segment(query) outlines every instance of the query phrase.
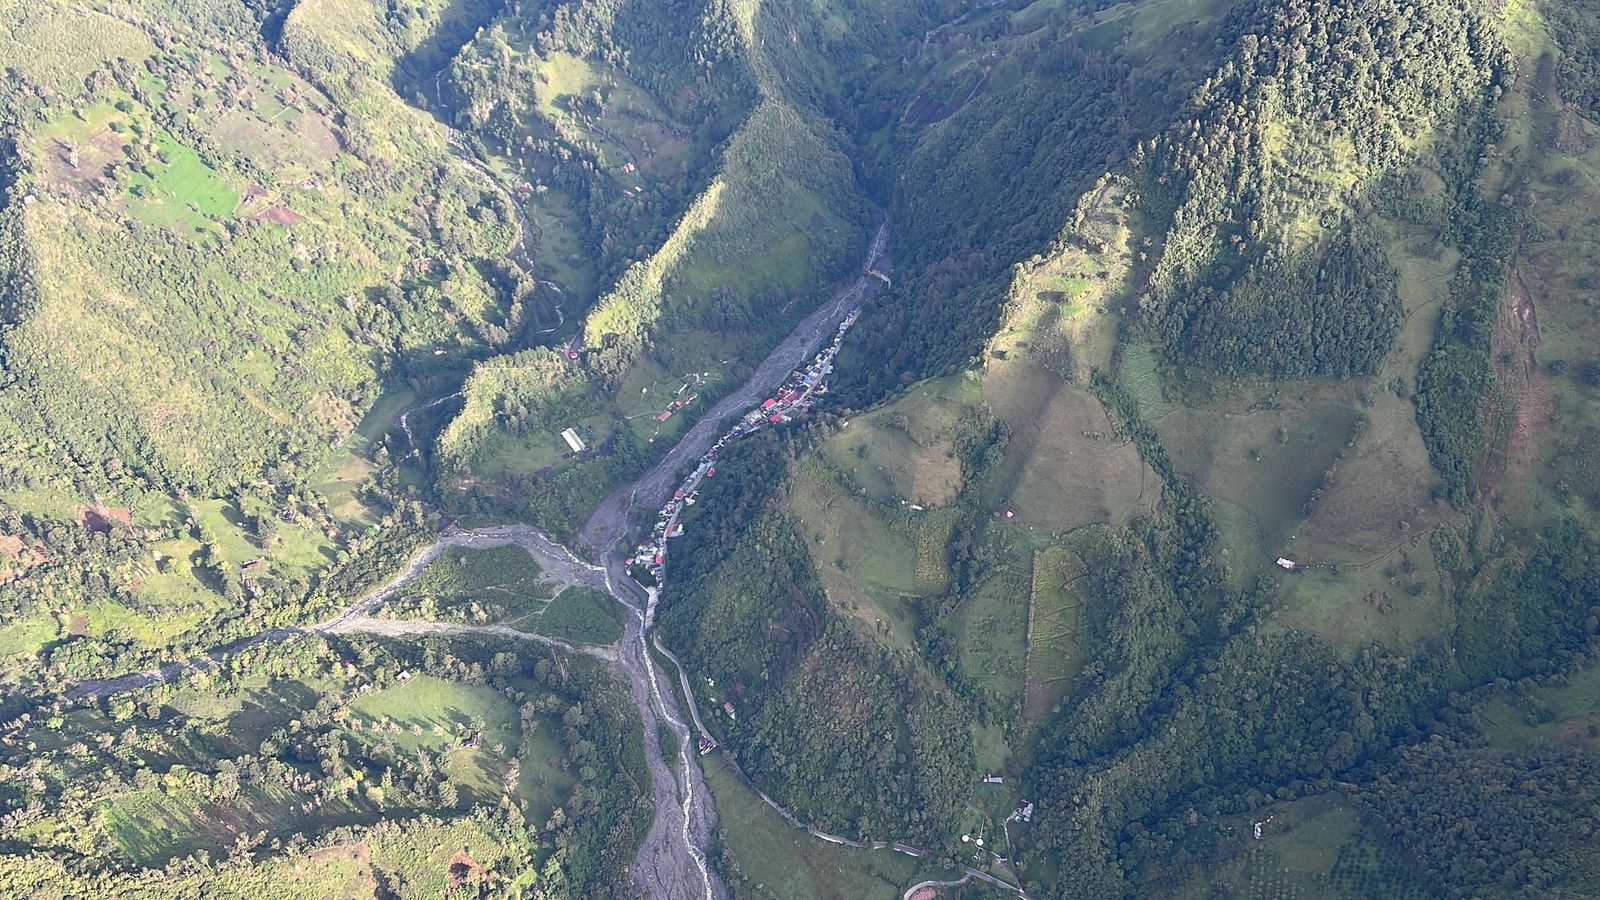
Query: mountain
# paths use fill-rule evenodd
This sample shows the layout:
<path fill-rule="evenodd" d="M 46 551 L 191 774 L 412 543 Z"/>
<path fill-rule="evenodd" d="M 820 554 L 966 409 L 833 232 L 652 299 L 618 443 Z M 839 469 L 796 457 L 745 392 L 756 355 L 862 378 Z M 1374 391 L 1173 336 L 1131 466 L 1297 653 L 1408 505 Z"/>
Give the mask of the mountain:
<path fill-rule="evenodd" d="M 574 896 L 897 897 L 924 880 L 950 896 L 1594 896 L 1600 629 L 1600 360 L 1593 351 L 1600 157 L 1600 17 L 1576 0 L 519 0 L 127 0 L 78 6 L 0 1 L 0 881 L 6 896 Z M 804 405 L 777 389 L 803 343 L 841 346 Z M 713 444 L 764 396 L 783 404 Z"/>

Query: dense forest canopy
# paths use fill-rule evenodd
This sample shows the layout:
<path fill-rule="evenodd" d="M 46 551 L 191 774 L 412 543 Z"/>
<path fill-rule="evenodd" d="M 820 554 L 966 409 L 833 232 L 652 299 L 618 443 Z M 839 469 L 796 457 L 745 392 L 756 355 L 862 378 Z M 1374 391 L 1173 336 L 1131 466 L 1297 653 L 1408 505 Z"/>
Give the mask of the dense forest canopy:
<path fill-rule="evenodd" d="M 1392 266 L 1364 223 L 1385 175 L 1402 168 L 1488 98 L 1494 78 L 1508 65 L 1504 52 L 1467 3 L 1265 3 L 1239 7 L 1223 30 L 1235 53 L 1196 93 L 1175 127 L 1154 142 L 1145 159 L 1150 195 L 1173 208 L 1143 306 L 1151 332 L 1175 355 L 1232 373 L 1344 376 L 1373 372 L 1399 329 L 1400 309 Z"/>

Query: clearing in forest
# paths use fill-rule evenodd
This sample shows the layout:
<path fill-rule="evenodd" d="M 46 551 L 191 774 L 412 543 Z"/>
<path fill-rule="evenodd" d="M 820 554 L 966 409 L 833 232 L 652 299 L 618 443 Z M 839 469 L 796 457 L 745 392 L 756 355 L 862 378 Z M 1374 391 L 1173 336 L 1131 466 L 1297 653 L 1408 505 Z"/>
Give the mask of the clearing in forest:
<path fill-rule="evenodd" d="M 972 382 L 958 375 L 922 382 L 890 404 L 851 419 L 822 445 L 821 452 L 850 484 L 878 503 L 939 507 L 953 503 L 963 486 L 961 466 L 955 450 L 953 430 L 962 413 L 976 403 L 978 396 Z"/>
<path fill-rule="evenodd" d="M 839 473 L 823 457 L 807 456 L 795 468 L 787 505 L 807 546 L 830 603 L 846 615 L 864 623 L 867 631 L 893 647 L 911 649 L 916 621 L 912 599 L 941 589 L 948 572 L 931 566 L 940 536 L 931 523 L 925 532 L 919 513 L 897 506 L 889 507 L 846 490 Z M 938 574 L 937 580 L 924 581 L 922 576 Z M 948 541 L 948 523 L 942 536 Z"/>
<path fill-rule="evenodd" d="M 1085 389 L 1069 385 L 1035 363 L 1013 360 L 990 360 L 983 382 L 983 397 L 993 412 L 1011 427 L 1011 437 L 995 479 L 995 505 L 1014 507 L 1021 523 L 1041 531 L 1065 531 L 1091 524 L 1121 522 L 1152 507 L 1159 494 L 1159 480 L 1131 442 L 1117 437 L 1099 401 Z"/>
<path fill-rule="evenodd" d="M 1052 546 L 1035 552 L 1029 598 L 1024 715 L 1029 721 L 1042 722 L 1058 711 L 1057 705 L 1069 690 L 1073 675 L 1082 665 L 1079 636 L 1082 603 L 1081 580 L 1088 574 L 1080 556 L 1066 547 Z"/>

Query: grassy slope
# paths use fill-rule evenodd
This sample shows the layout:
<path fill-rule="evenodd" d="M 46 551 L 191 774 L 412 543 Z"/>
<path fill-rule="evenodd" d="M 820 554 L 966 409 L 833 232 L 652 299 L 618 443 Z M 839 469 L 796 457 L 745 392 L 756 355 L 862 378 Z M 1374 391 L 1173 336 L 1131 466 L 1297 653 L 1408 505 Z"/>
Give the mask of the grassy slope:
<path fill-rule="evenodd" d="M 146 561 L 105 574 L 163 612 L 157 619 L 102 604 L 89 611 L 91 635 L 118 629 L 139 641 L 160 644 L 234 605 L 188 563 L 199 543 L 167 531 L 182 525 L 185 503 L 167 495 L 183 488 L 229 566 L 264 557 L 276 578 L 305 581 L 326 566 L 354 529 L 374 523 L 380 513 L 356 497 L 355 487 L 377 468 L 367 459 L 390 419 L 363 415 L 377 404 L 384 378 L 397 359 L 441 344 L 481 353 L 470 323 L 497 319 L 491 292 L 469 266 L 443 281 L 436 305 L 412 307 L 402 318 L 368 307 L 374 291 L 399 282 L 442 232 L 470 257 L 496 256 L 510 240 L 507 225 L 471 215 L 488 201 L 468 175 L 453 171 L 438 183 L 450 156 L 442 131 L 394 96 L 380 79 L 389 49 L 349 23 L 376 22 L 361 3 L 330 13 L 315 2 L 297 6 L 288 29 L 347 14 L 348 21 L 322 31 L 370 71 L 345 81 L 336 99 L 280 57 L 254 53 L 254 34 L 225 33 L 152 2 L 94 24 L 64 27 L 64 8 L 40 3 L 0 10 L 0 40 L 28 50 L 7 55 L 8 63 L 54 93 L 42 121 L 29 122 L 19 148 L 32 165 L 34 198 L 22 219 L 39 289 L 37 300 L 5 338 L 8 368 L 20 377 L 0 393 L 0 433 L 9 461 L 0 507 L 47 521 L 72 521 L 83 502 L 131 507 L 150 552 Z M 270 542 L 257 539 L 246 525 L 205 512 L 225 500 L 271 517 L 286 504 L 282 493 L 245 486 L 280 464 L 310 487 L 301 500 L 330 511 L 284 525 Z M 120 56 L 133 64 L 131 81 L 91 84 L 89 97 L 68 110 L 101 60 Z M 434 235 L 419 225 L 424 194 L 438 191 Z M 184 49 L 161 53 L 148 35 L 176 28 Z M 9 635 L 57 636 L 37 619 L 5 627 Z M 93 28 L 92 46 L 60 41 L 69 30 Z M 91 601 L 66 595 L 64 623 Z M 33 651 L 39 643 L 11 641 L 6 650 Z M 261 217 L 285 212 L 287 225 Z"/>
<path fill-rule="evenodd" d="M 316 836 L 337 825 L 370 825 L 406 810 L 389 810 L 356 792 L 338 792 L 326 802 L 302 807 L 299 796 L 280 788 L 249 788 L 232 800 L 223 800 L 187 772 L 214 768 L 214 760 L 256 753 L 263 740 L 282 735 L 324 695 L 350 687 L 337 680 L 257 677 L 248 680 L 241 690 L 220 696 L 207 684 L 165 690 L 155 706 L 164 708 L 160 723 L 146 722 L 135 753 L 163 776 L 151 787 L 109 791 L 94 804 L 98 812 L 88 833 L 75 833 L 47 818 L 29 825 L 23 843 L 41 847 L 109 847 L 138 865 L 159 867 L 173 857 L 202 849 L 221 857 L 238 833 L 264 831 L 270 836 L 287 837 L 293 831 Z M 425 750 L 439 755 L 443 770 L 461 789 L 463 803 L 495 803 L 502 795 L 509 766 L 516 764 L 521 772 L 511 795 L 531 822 L 543 822 L 568 796 L 577 782 L 562 762 L 565 752 L 553 723 L 538 717 L 531 731 L 522 729 L 517 705 L 491 688 L 420 675 L 358 696 L 341 717 L 343 737 L 359 745 L 388 744 L 407 754 Z M 76 712 L 39 728 L 33 737 L 43 750 L 58 750 L 76 741 L 101 746 L 101 739 L 125 728 L 95 710 Z M 427 834 L 429 829 L 407 826 L 405 834 Z M 25 857 L 6 856 L 3 865 Z"/>
<path fill-rule="evenodd" d="M 1070 248 L 1030 267 L 990 350 L 984 397 L 1016 426 L 1038 421 L 1042 379 L 1086 381 L 1091 368 L 1118 369 L 1150 414 L 1179 471 L 1214 500 L 1235 583 L 1271 571 L 1277 554 L 1293 555 L 1310 569 L 1285 580 L 1275 627 L 1308 629 L 1350 651 L 1376 640 L 1406 648 L 1448 632 L 1451 624 L 1425 537 L 1453 517 L 1431 495 L 1438 482 L 1422 446 L 1408 394 L 1420 360 L 1430 349 L 1434 318 L 1456 261 L 1435 230 L 1381 218 L 1372 223 L 1398 271 L 1405 322 L 1395 346 L 1375 376 L 1346 383 L 1180 380 L 1159 371 L 1147 349 L 1135 346 L 1114 354 L 1117 338 L 1116 291 L 1102 292 L 1102 278 L 1118 284 L 1133 252 L 1107 263 L 1105 249 Z M 949 479 L 937 476 L 938 447 L 915 434 L 923 385 L 888 406 L 852 420 L 851 428 L 875 429 L 831 437 L 820 454 L 830 465 L 802 462 L 790 497 L 831 600 L 847 611 L 867 610 L 870 629 L 892 645 L 912 624 L 896 597 L 915 592 L 904 576 L 915 568 L 904 539 L 883 525 L 886 504 L 925 499 L 944 502 Z M 1019 506 L 1032 501 L 1046 511 L 1036 526 L 1043 530 L 1117 519 L 1071 492 L 1118 483 L 1071 459 L 1068 447 L 1040 453 L 1033 479 L 1015 478 Z M 1033 646 L 1044 653 L 1029 662 L 1029 710 L 1046 716 L 1066 674 L 1059 661 L 1071 657 L 1072 614 L 1080 605 L 1052 574 L 1059 560 L 1049 554 L 1038 557 L 1046 602 Z M 1288 890 L 1298 884 L 1347 889 L 1394 862 L 1363 857 L 1356 842 L 1334 857 L 1331 850 L 1350 837 L 1341 831 L 1322 858 L 1301 860 L 1303 848 L 1274 848 L 1292 859 L 1285 882 L 1270 859 L 1252 863 L 1242 878 Z M 1423 156 L 1413 187 L 1419 204 L 1435 202 L 1442 186 Z M 1020 653 L 1022 643 L 989 619 L 965 652 L 1000 640 Z M 1567 149 L 1588 147 L 1584 122 L 1564 121 Z M 1577 180 L 1568 157 L 1551 164 L 1551 178 L 1570 188 Z M 1055 439 L 1101 429 L 1070 421 L 1046 430 Z M 1144 227 L 1137 220 L 1109 245 L 1133 249 Z M 1320 172 L 1318 192 L 1349 179 L 1347 170 Z M 1540 207 L 1558 217 L 1580 208 L 1551 199 Z M 1543 232 L 1579 240 L 1586 230 L 1570 226 Z M 1567 259 L 1589 259 L 1590 251 L 1571 248 Z M 980 592 L 970 603 L 1003 605 Z M 830 485 L 848 471 L 844 493 Z M 1025 365 L 1043 372 L 1022 379 Z M 1013 468 L 1022 454 L 1007 448 Z M 1353 165 L 1334 148 L 1330 158 Z M 1570 499 L 1567 510 L 1588 510 Z M 1342 819 L 1329 827 L 1348 830 Z"/>
<path fill-rule="evenodd" d="M 618 468 L 562 460 L 555 433 L 570 424 L 581 424 L 597 444 L 625 429 L 642 445 L 672 438 L 690 417 L 708 407 L 717 390 L 734 385 L 792 323 L 815 306 L 838 274 L 854 262 L 864 238 L 867 217 L 839 136 L 817 113 L 784 93 L 746 34 L 738 51 L 750 58 L 749 87 L 761 97 L 706 167 L 703 181 L 659 243 L 644 249 L 602 295 L 582 324 L 584 343 L 592 350 L 617 345 L 620 349 L 585 359 L 587 365 L 603 368 L 602 378 L 576 378 L 563 384 L 554 406 L 570 413 L 513 424 L 503 412 L 522 387 L 507 381 L 515 372 L 484 373 L 469 382 L 466 410 L 441 439 L 441 451 L 457 488 L 477 488 L 477 480 L 504 474 L 507 459 L 514 474 L 558 478 L 574 465 L 582 469 L 581 490 L 597 498 L 623 474 Z M 538 65 L 537 106 L 555 132 L 599 146 L 604 169 L 631 189 L 658 190 L 667 178 L 677 182 L 700 152 L 666 131 L 666 102 L 651 95 L 641 84 L 590 59 L 553 53 Z M 695 373 L 712 376 L 696 388 L 701 400 L 663 427 L 650 418 L 663 406 L 641 390 Z M 575 99 L 597 84 L 610 92 L 604 117 L 574 112 Z M 575 523 L 554 520 L 545 524 L 563 531 Z"/>
<path fill-rule="evenodd" d="M 176 876 L 153 881 L 137 876 L 85 875 L 68 871 L 60 862 L 39 856 L 0 856 L 0 880 L 40 900 L 87 896 L 99 892 L 141 900 L 170 900 L 198 896 L 247 900 L 288 900 L 308 896 L 354 900 L 373 896 L 380 883 L 388 886 L 392 896 L 407 898 L 438 897 L 449 887 L 448 863 L 457 851 L 465 848 L 476 862 L 491 866 L 507 853 L 492 830 L 472 821 L 449 823 L 407 821 L 403 827 L 377 829 L 363 834 L 356 842 L 325 847 L 300 856 L 273 859 L 252 866 L 229 867 L 213 874 Z"/>
<path fill-rule="evenodd" d="M 790 826 L 758 798 L 719 757 L 705 759 L 706 780 L 715 797 L 722 820 L 721 839 L 736 863 L 735 873 L 762 896 L 791 900 L 864 900 L 897 898 L 906 886 L 925 878 L 948 877 L 911 858 L 887 851 L 864 851 L 823 843 Z"/>

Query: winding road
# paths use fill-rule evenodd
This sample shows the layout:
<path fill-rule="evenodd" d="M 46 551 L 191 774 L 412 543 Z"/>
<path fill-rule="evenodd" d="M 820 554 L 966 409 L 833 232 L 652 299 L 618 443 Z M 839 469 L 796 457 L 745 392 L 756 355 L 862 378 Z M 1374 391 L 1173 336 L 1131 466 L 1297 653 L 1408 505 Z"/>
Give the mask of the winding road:
<path fill-rule="evenodd" d="M 177 679 L 190 672 L 212 670 L 235 654 L 268 643 L 280 643 L 307 633 L 337 634 L 368 633 L 392 637 L 438 634 L 479 635 L 531 641 L 599 657 L 613 663 L 628 682 L 640 716 L 657 815 L 638 852 L 630 878 L 637 896 L 656 898 L 727 898 L 730 892 L 710 868 L 705 854 L 718 825 L 717 812 L 699 765 L 695 738 L 681 711 L 675 689 L 649 653 L 654 591 L 645 591 L 626 571 L 630 517 L 636 508 L 654 509 L 671 491 L 683 465 L 705 453 L 722 433 L 729 418 L 755 405 L 836 332 L 839 322 L 883 284 L 877 276 L 862 274 L 803 320 L 766 358 L 745 383 L 718 402 L 659 463 L 637 481 L 616 491 L 602 503 L 583 527 L 584 547 L 604 564 L 593 565 L 534 528 L 517 524 L 470 530 L 452 528 L 414 556 L 395 578 L 322 622 L 305 627 L 273 629 L 190 660 L 175 661 L 147 671 L 79 683 L 68 691 L 67 697 L 106 696 Z M 616 648 L 583 648 L 498 625 L 471 625 L 377 618 L 372 613 L 436 559 L 454 547 L 485 548 L 514 544 L 529 552 L 549 574 L 561 580 L 602 590 L 626 605 L 631 613 L 623 639 Z M 883 256 L 887 225 L 878 226 L 862 267 L 868 269 Z M 661 744 L 661 724 L 678 744 L 673 765 Z M 402 414 L 400 422 L 409 442 L 413 438 Z M 705 731 L 694 712 L 696 730 Z"/>
<path fill-rule="evenodd" d="M 79 683 L 67 691 L 67 698 L 111 695 L 178 679 L 188 673 L 212 670 L 242 651 L 312 633 L 332 635 L 362 633 L 391 637 L 446 634 L 529 641 L 607 661 L 626 678 L 640 716 L 656 814 L 631 870 L 631 887 L 636 896 L 673 900 L 702 897 L 720 900 L 731 895 L 705 857 L 718 825 L 717 810 L 699 765 L 694 735 L 705 735 L 685 668 L 651 631 L 656 592 L 642 588 L 626 571 L 635 511 L 660 509 L 687 468 L 727 432 L 730 419 L 753 407 L 835 333 L 841 320 L 887 283 L 887 277 L 868 270 L 886 271 L 887 221 L 880 219 L 858 276 L 805 318 L 767 356 L 744 383 L 717 402 L 658 463 L 635 482 L 612 493 L 592 513 L 578 534 L 579 545 L 600 565 L 591 564 L 537 530 L 521 524 L 471 530 L 452 528 L 417 553 L 395 578 L 322 622 L 302 627 L 274 628 L 191 659 L 175 660 L 146 671 Z M 510 544 L 526 549 L 554 578 L 606 591 L 630 610 L 624 638 L 614 647 L 579 646 L 499 625 L 475 625 L 377 618 L 373 612 L 450 548 L 486 548 Z M 517 210 L 516 234 L 505 254 L 532 278 L 538 278 L 528 245 L 534 231 L 521 198 L 483 161 L 477 158 L 445 116 L 439 75 L 433 80 L 437 111 L 458 159 Z M 856 841 L 812 829 L 757 788 L 756 793 L 791 825 L 830 843 L 923 856 L 923 850 L 897 843 Z M 671 679 L 657 668 L 651 646 L 673 662 L 694 729 L 687 723 Z M 960 884 L 973 877 L 1020 894 L 1020 889 L 970 868 L 958 882 L 924 882 L 923 886 Z M 398 420 L 413 454 L 416 448 L 409 422 L 410 413 L 460 396 L 454 394 L 405 411 Z M 549 334 L 564 325 L 565 290 L 553 281 L 539 280 L 562 299 L 555 307 L 557 324 L 540 332 Z M 670 764 L 661 726 L 678 745 Z"/>
<path fill-rule="evenodd" d="M 655 513 L 679 484 L 684 470 L 703 456 L 730 427 L 729 419 L 755 406 L 834 334 L 851 311 L 885 282 L 869 270 L 889 268 L 884 253 L 887 223 L 879 224 L 859 276 L 803 320 L 739 388 L 721 398 L 649 472 L 607 497 L 585 523 L 579 536 L 585 550 L 602 564 L 590 563 L 535 528 L 514 524 L 477 529 L 448 528 L 434 543 L 417 552 L 396 577 L 322 622 L 301 628 L 275 628 L 198 657 L 123 676 L 79 683 L 67 692 L 67 697 L 104 696 L 177 679 L 190 672 L 211 670 L 243 650 L 313 632 L 330 635 L 364 633 L 394 638 L 442 634 L 530 641 L 607 661 L 627 680 L 641 720 L 656 816 L 638 851 L 630 876 L 635 896 L 675 900 L 700 897 L 724 900 L 730 893 L 709 865 L 705 854 L 717 829 L 718 815 L 699 763 L 697 737 L 711 738 L 700 718 L 685 667 L 651 630 L 658 591 L 643 588 L 627 571 L 636 511 Z M 511 544 L 521 547 L 551 576 L 566 583 L 603 590 L 630 610 L 623 639 L 613 647 L 580 646 L 500 625 L 474 625 L 379 618 L 372 613 L 440 556 L 454 548 L 486 549 Z M 749 781 L 730 754 L 733 769 L 759 797 L 793 827 L 827 842 L 862 849 L 884 849 L 920 858 L 928 852 L 902 843 L 855 840 L 811 828 Z M 688 712 L 687 721 L 671 678 L 660 670 L 650 651 L 652 647 L 673 663 Z M 1016 886 L 969 867 L 961 881 L 976 879 L 1026 897 Z M 671 754 L 661 745 L 663 727 L 678 746 Z M 405 419 L 410 410 L 398 418 L 413 451 L 415 446 Z M 424 408 L 452 399 L 444 397 L 415 408 Z"/>
<path fill-rule="evenodd" d="M 649 653 L 656 591 L 646 591 L 627 573 L 632 517 L 636 510 L 656 511 L 670 495 L 685 468 L 701 457 L 727 430 L 730 419 L 756 405 L 837 331 L 838 324 L 882 283 L 876 276 L 862 274 L 804 319 L 767 357 L 745 383 L 718 401 L 650 471 L 607 497 L 585 523 L 579 536 L 585 550 L 603 565 L 608 593 L 629 607 L 632 614 L 622 642 L 620 666 L 629 677 L 642 718 L 657 815 L 636 858 L 632 876 L 634 890 L 641 896 L 666 898 L 727 897 L 727 888 L 708 867 L 705 855 L 718 821 L 715 805 L 698 764 L 698 744 L 681 711 L 676 693 Z M 877 227 L 861 269 L 868 269 L 884 254 L 887 221 Z M 664 725 L 678 744 L 676 767 L 667 766 L 660 744 L 658 723 Z M 694 710 L 697 732 L 705 733 Z"/>

